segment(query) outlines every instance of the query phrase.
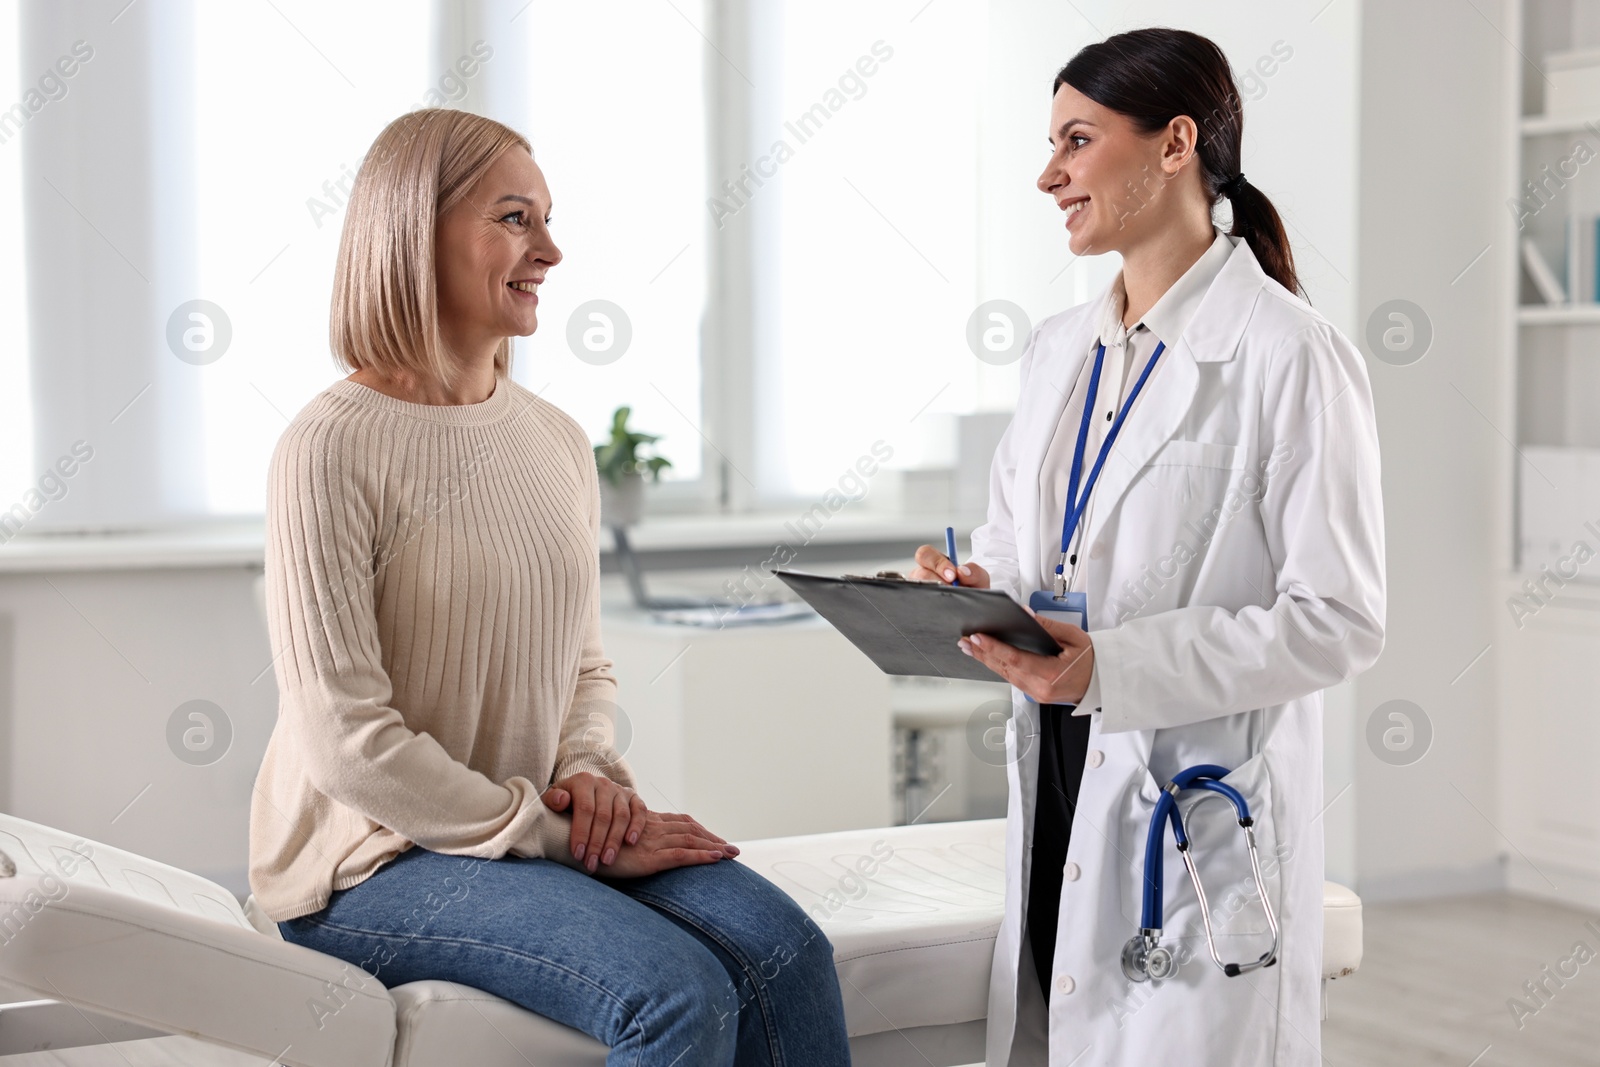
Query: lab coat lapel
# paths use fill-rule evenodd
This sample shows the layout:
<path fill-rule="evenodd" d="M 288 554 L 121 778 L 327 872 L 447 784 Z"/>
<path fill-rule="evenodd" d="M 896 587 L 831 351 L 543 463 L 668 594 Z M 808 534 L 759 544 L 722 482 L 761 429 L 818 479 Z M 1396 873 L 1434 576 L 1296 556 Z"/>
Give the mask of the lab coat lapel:
<path fill-rule="evenodd" d="M 1145 384 L 1138 407 L 1129 413 L 1109 453 L 1096 486 L 1081 545 L 1091 546 L 1137 474 L 1175 433 L 1192 403 L 1199 374 L 1197 363 L 1230 360 L 1238 346 L 1254 304 L 1266 277 L 1246 243 L 1241 239 L 1206 292 L 1178 344 L 1165 350 Z M 1140 366 L 1129 369 L 1135 375 L 1144 369 Z"/>

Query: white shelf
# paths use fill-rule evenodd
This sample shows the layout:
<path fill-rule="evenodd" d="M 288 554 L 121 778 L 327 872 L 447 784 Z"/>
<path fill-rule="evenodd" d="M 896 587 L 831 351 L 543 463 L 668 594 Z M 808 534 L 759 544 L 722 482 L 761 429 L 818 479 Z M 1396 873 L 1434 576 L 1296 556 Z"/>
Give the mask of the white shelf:
<path fill-rule="evenodd" d="M 1518 305 L 1516 312 L 1518 323 L 1522 325 L 1600 325 L 1600 303 L 1575 305 Z"/>
<path fill-rule="evenodd" d="M 1530 137 L 1566 134 L 1590 130 L 1591 124 L 1600 129 L 1600 116 L 1526 116 L 1521 119 L 1521 131 L 1524 136 Z"/>
<path fill-rule="evenodd" d="M 174 568 L 262 567 L 265 529 L 260 519 L 201 523 L 180 527 L 112 533 L 76 534 L 20 534 L 0 547 L 0 574 Z"/>

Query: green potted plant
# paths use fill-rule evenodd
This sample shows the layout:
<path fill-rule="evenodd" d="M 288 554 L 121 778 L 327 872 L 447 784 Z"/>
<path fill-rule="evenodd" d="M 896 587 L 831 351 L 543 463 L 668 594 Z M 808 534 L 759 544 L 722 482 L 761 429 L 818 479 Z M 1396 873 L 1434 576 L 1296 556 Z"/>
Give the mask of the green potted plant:
<path fill-rule="evenodd" d="M 645 476 L 647 471 L 652 481 L 659 482 L 661 470 L 672 465 L 668 459 L 656 454 L 642 454 L 643 450 L 654 453 L 653 447 L 641 450 L 641 446 L 652 446 L 661 436 L 636 432 L 626 427 L 632 407 L 624 405 L 614 411 L 609 440 L 593 446 L 601 483 L 602 521 L 611 526 L 635 525 L 642 519 Z"/>

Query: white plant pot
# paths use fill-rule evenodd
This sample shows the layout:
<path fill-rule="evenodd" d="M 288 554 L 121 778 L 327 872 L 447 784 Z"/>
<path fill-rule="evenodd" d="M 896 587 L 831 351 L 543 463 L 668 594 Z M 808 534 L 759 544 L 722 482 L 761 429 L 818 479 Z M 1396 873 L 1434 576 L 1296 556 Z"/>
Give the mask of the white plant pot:
<path fill-rule="evenodd" d="M 622 474 L 620 486 L 613 486 L 602 476 L 600 480 L 602 524 L 608 526 L 635 526 L 641 521 L 644 507 L 645 476 L 638 472 Z"/>

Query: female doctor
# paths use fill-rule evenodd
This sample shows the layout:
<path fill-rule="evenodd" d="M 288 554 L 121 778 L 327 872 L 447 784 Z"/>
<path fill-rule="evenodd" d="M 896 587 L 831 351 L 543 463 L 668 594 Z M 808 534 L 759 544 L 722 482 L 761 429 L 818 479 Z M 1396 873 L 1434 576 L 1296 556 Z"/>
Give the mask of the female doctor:
<path fill-rule="evenodd" d="M 1012 684 L 1013 712 L 1005 727 L 1009 785 L 1006 909 L 993 960 L 986 1055 L 989 1067 L 1175 1063 L 1309 1066 L 1320 1063 L 1319 989 L 1323 922 L 1322 691 L 1369 667 L 1383 648 L 1385 585 L 1379 454 L 1369 382 L 1359 350 L 1300 296 L 1286 233 L 1270 201 L 1240 174 L 1242 108 L 1227 58 L 1210 39 L 1164 27 L 1122 33 L 1082 49 L 1055 77 L 1048 135 L 1053 152 L 1037 184 L 1062 209 L 1073 255 L 1121 253 L 1123 270 L 1097 298 L 1041 321 L 1021 357 L 1021 391 L 1014 416 L 993 457 L 988 521 L 972 534 L 972 559 L 958 567 L 932 545 L 919 548 L 912 577 L 1003 589 L 1027 605 L 1037 590 L 1086 596 L 1085 628 L 1039 616 L 1063 650 L 1049 658 L 976 634 L 961 647 Z M 1273 963 L 1230 977 L 1212 960 L 1198 903 L 1170 834 L 1166 835 L 1163 940 L 1180 965 L 1166 980 L 1132 982 L 1120 967 L 1123 947 L 1139 928 L 1146 832 L 1162 785 L 1195 764 L 1220 764 L 1251 806 L 1265 886 L 1282 933 Z M 1181 796 L 1221 961 L 1256 962 L 1273 943 L 1238 823 L 1225 801 L 1187 812 L 1195 793 Z M 1232 231 L 1214 229 L 1211 210 L 1225 195 L 1232 205 Z"/>

